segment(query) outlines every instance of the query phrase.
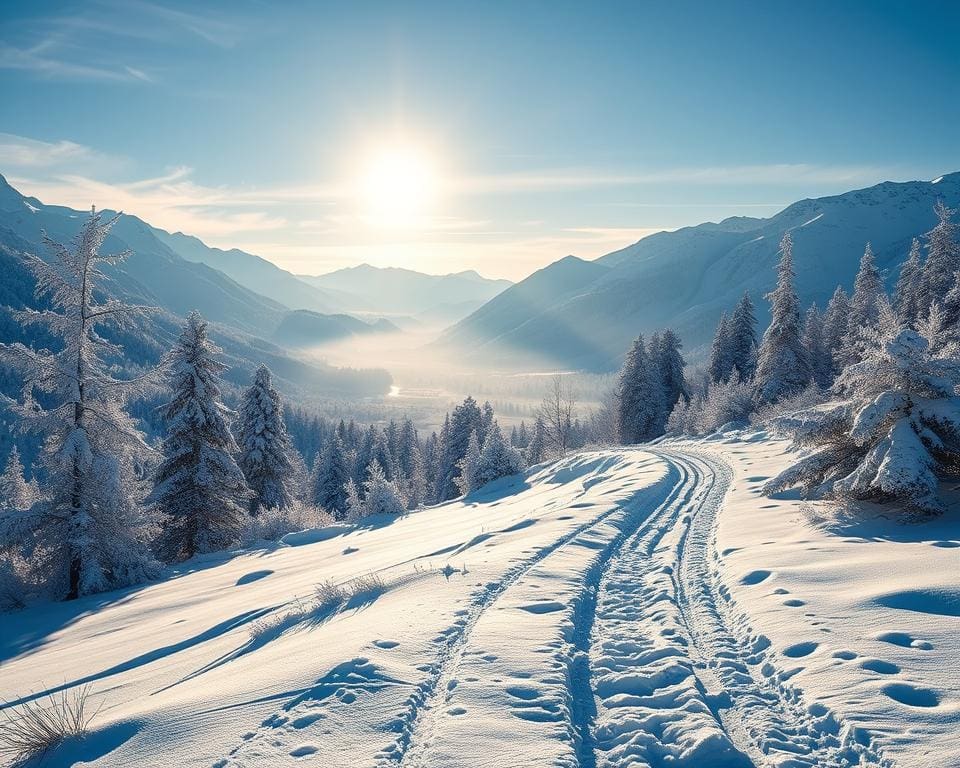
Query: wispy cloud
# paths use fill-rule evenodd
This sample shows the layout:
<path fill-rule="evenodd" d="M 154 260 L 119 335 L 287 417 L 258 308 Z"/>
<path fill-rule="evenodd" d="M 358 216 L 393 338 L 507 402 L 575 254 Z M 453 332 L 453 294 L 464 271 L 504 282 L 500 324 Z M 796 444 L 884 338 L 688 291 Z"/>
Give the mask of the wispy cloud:
<path fill-rule="evenodd" d="M 142 70 L 126 65 L 119 65 L 115 67 L 99 66 L 69 60 L 55 53 L 55 46 L 51 39 L 31 48 L 20 48 L 0 43 L 0 69 L 29 71 L 41 76 L 53 78 L 118 82 L 150 82 L 151 78 Z"/>

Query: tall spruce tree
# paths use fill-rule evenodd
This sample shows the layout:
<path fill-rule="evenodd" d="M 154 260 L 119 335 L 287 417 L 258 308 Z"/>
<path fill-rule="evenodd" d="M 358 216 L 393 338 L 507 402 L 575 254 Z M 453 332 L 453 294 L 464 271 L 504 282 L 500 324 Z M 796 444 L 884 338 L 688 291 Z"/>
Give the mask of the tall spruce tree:
<path fill-rule="evenodd" d="M 868 330 L 875 327 L 879 314 L 880 301 L 884 294 L 882 280 L 875 264 L 875 258 L 870 243 L 867 243 L 854 284 L 854 290 L 851 298 L 847 332 L 843 342 L 842 358 L 846 365 L 860 361 L 862 356 L 864 342 Z"/>
<path fill-rule="evenodd" d="M 528 465 L 539 464 L 545 460 L 547 451 L 545 429 L 542 421 L 539 417 L 535 419 L 531 437 L 529 442 L 525 449 L 525 458 Z"/>
<path fill-rule="evenodd" d="M 894 292 L 894 306 L 901 320 L 908 325 L 915 323 L 921 316 L 923 267 L 920 242 L 917 238 L 913 238 L 910 251 L 907 260 L 903 263 Z"/>
<path fill-rule="evenodd" d="M 831 355 L 831 378 L 835 379 L 843 367 L 843 344 L 849 324 L 850 305 L 848 296 L 841 286 L 837 286 L 828 304 L 824 317 L 824 326 L 823 333 L 824 343 Z"/>
<path fill-rule="evenodd" d="M 960 271 L 960 244 L 958 244 L 958 225 L 951 221 L 955 211 L 947 207 L 941 199 L 935 204 L 935 212 L 939 222 L 925 236 L 928 251 L 923 267 L 920 313 L 924 315 L 934 301 L 942 303 L 953 284 L 955 272 Z"/>
<path fill-rule="evenodd" d="M 757 341 L 756 321 L 754 306 L 750 297 L 749 292 L 745 292 L 736 307 L 729 321 L 727 352 L 729 357 L 730 373 L 738 376 L 742 382 L 752 381 L 756 369 Z"/>
<path fill-rule="evenodd" d="M 250 512 L 255 515 L 263 508 L 286 508 L 293 499 L 291 483 L 294 471 L 293 449 L 288 436 L 283 416 L 283 407 L 280 395 L 272 386 L 270 370 L 262 364 L 256 371 L 252 385 L 246 390 L 241 400 L 235 432 L 239 450 L 238 464 L 253 495 L 250 501 Z"/>
<path fill-rule="evenodd" d="M 106 279 L 101 267 L 119 265 L 130 252 L 108 255 L 99 252 L 120 214 L 106 220 L 94 208 L 70 246 L 43 238 L 53 257 L 49 262 L 33 256 L 25 258 L 36 279 L 36 295 L 49 302 L 49 309 L 20 311 L 14 315 L 21 324 L 40 326 L 60 341 L 58 352 L 38 351 L 20 344 L 0 344 L 0 361 L 21 374 L 24 385 L 20 402 L 11 406 L 22 427 L 45 436 L 41 463 L 49 493 L 28 509 L 0 515 L 0 546 L 28 546 L 46 557 L 45 575 L 51 592 L 67 599 L 135 583 L 153 575 L 158 567 L 146 544 L 154 531 L 154 519 L 143 509 L 143 489 L 136 472 L 149 450 L 123 406 L 129 399 L 143 395 L 153 386 L 148 377 L 125 381 L 113 377 L 110 362 L 121 349 L 101 335 L 102 328 L 135 329 L 136 319 L 148 310 L 105 297 L 101 288 Z"/>
<path fill-rule="evenodd" d="M 459 464 L 466 455 L 472 432 L 476 432 L 478 437 L 484 432 L 484 415 L 473 397 L 468 396 L 462 403 L 455 407 L 441 434 L 441 455 L 437 477 L 435 497 L 439 503 L 456 497 L 461 493 L 456 481 L 460 474 Z"/>
<path fill-rule="evenodd" d="M 334 432 L 319 454 L 313 480 L 314 482 L 312 495 L 314 503 L 331 514 L 337 520 L 346 519 L 348 512 L 346 489 L 347 483 L 353 480 L 345 448 L 339 432 Z"/>
<path fill-rule="evenodd" d="M 207 324 L 196 311 L 189 315 L 177 342 L 169 357 L 172 399 L 160 409 L 167 430 L 162 449 L 164 459 L 156 471 L 150 500 L 166 519 L 156 547 L 167 561 L 185 560 L 196 554 L 221 550 L 237 544 L 247 516 L 247 507 L 252 494 L 234 458 L 239 449 L 227 424 L 228 409 L 221 402 L 220 375 L 227 367 L 216 358 L 222 352 L 208 337 Z"/>
<path fill-rule="evenodd" d="M 764 335 L 759 348 L 755 382 L 758 395 L 764 401 L 773 402 L 803 389 L 811 380 L 809 364 L 801 339 L 801 324 L 799 302 L 793 284 L 794 278 L 791 234 L 787 231 L 781 240 L 777 287 L 767 297 L 771 303 L 771 322 Z"/>
<path fill-rule="evenodd" d="M 516 474 L 525 467 L 521 453 L 507 443 L 496 420 L 493 420 L 488 428 L 486 438 L 481 449 L 475 474 L 473 480 L 475 487 L 479 487 L 505 476 Z"/>
<path fill-rule="evenodd" d="M 15 444 L 10 452 L 3 472 L 0 476 L 0 511 L 7 510 L 27 511 L 37 499 L 37 494 L 34 488 L 25 478 L 24 469 L 17 446 Z"/>
<path fill-rule="evenodd" d="M 659 433 L 665 430 L 667 418 L 675 405 L 680 399 L 689 400 L 690 395 L 688 386 L 684 376 L 685 361 L 681 353 L 682 343 L 674 331 L 670 329 L 665 329 L 660 336 L 656 351 L 656 365 L 663 392 L 658 429 Z"/>
<path fill-rule="evenodd" d="M 708 370 L 709 378 L 715 382 L 726 381 L 730 376 L 733 366 L 730 338 L 730 320 L 725 312 L 721 314 L 711 347 Z"/>
<path fill-rule="evenodd" d="M 658 431 L 665 422 L 662 384 L 654 363 L 649 356 L 642 335 L 636 339 L 627 355 L 619 376 L 616 418 L 617 435 L 622 444 L 633 444 L 652 439 L 658 435 Z"/>
<path fill-rule="evenodd" d="M 456 479 L 457 487 L 461 494 L 470 494 L 477 486 L 477 477 L 480 464 L 481 446 L 478 434 L 475 429 L 470 436 L 465 454 L 458 463 L 459 473 Z"/>

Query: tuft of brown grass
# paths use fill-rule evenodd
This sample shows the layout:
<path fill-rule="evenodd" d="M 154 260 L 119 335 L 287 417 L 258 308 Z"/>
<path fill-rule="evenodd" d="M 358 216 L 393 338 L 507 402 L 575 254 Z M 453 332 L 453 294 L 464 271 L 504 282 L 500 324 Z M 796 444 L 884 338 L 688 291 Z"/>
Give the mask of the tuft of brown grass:
<path fill-rule="evenodd" d="M 84 686 L 53 693 L 46 697 L 27 702 L 16 707 L 11 707 L 0 710 L 0 755 L 16 763 L 43 756 L 67 739 L 82 737 L 87 731 L 89 724 L 96 715 L 98 710 L 91 711 L 87 705 L 91 687 Z"/>

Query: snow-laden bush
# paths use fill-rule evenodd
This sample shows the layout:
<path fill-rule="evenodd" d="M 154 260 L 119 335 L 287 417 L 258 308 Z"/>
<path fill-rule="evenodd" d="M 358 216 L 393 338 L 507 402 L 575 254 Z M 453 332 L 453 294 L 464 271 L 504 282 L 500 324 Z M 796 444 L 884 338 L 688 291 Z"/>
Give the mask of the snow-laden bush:
<path fill-rule="evenodd" d="M 702 435 L 709 434 L 729 423 L 746 423 L 755 406 L 753 385 L 734 379 L 724 382 L 710 382 L 704 395 L 697 395 L 687 404 L 681 399 L 674 408 L 667 423 L 667 430 L 672 434 Z"/>
<path fill-rule="evenodd" d="M 289 533 L 325 527 L 334 523 L 334 517 L 323 509 L 295 500 L 282 508 L 261 508 L 259 514 L 248 516 L 242 538 L 243 546 L 250 546 L 265 541 L 269 542 L 276 541 Z"/>
<path fill-rule="evenodd" d="M 811 385 L 795 395 L 783 399 L 775 403 L 760 404 L 750 417 L 750 424 L 754 426 L 763 426 L 776 424 L 778 419 L 801 410 L 812 408 L 825 402 L 830 398 L 829 392 L 815 385 Z"/>
<path fill-rule="evenodd" d="M 793 434 L 796 447 L 810 449 L 798 462 L 767 483 L 764 490 L 768 493 L 799 485 L 811 495 L 831 494 L 844 498 L 883 501 L 895 500 L 904 504 L 909 517 L 942 512 L 944 506 L 938 495 L 938 475 L 960 468 L 960 361 L 934 353 L 930 340 L 914 330 L 903 328 L 888 304 L 883 304 L 878 328 L 870 332 L 861 361 L 845 368 L 834 388 L 844 400 L 779 418 L 776 426 Z"/>

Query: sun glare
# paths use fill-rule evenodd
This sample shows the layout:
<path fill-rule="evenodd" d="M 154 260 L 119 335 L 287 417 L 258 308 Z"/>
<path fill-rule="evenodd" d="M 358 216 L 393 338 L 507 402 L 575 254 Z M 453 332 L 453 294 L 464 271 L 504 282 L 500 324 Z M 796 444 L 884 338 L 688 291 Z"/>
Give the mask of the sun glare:
<path fill-rule="evenodd" d="M 360 181 L 360 195 L 367 217 L 378 226 L 414 227 L 422 222 L 436 196 L 437 181 L 435 168 L 429 157 L 422 150 L 409 146 L 392 146 L 372 153 L 365 164 Z"/>

